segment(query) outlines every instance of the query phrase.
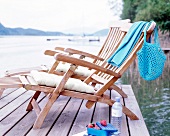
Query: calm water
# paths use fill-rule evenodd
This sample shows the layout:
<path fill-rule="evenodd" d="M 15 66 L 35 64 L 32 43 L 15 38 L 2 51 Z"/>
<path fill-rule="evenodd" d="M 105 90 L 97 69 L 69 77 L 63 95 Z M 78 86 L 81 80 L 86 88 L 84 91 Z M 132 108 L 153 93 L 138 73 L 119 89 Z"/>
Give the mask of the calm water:
<path fill-rule="evenodd" d="M 150 134 L 152 136 L 170 136 L 170 61 L 168 60 L 165 65 L 165 67 L 162 76 L 157 79 L 153 81 L 145 81 L 141 78 L 139 76 L 136 68 L 129 68 L 128 72 L 124 76 L 122 79 L 123 83 L 130 84 L 131 84 L 138 102 L 140 107 L 147 126 Z"/>
<path fill-rule="evenodd" d="M 96 54 L 104 41 L 105 37 L 102 37 L 100 42 L 89 42 L 85 41 L 71 42 L 67 40 L 71 37 L 62 37 L 28 36 L 0 36 L 0 76 L 3 76 L 3 72 L 8 69 L 21 68 L 33 66 L 38 66 L 42 64 L 51 65 L 53 61 L 51 57 L 43 54 L 46 49 L 53 49 L 57 46 L 65 47 L 69 47 L 85 51 Z M 170 62 L 168 60 L 164 71 L 163 76 L 156 80 L 151 82 L 147 82 L 140 78 L 136 69 L 129 69 L 126 75 L 122 79 L 124 83 L 132 85 L 134 91 L 140 107 L 144 118 L 151 136 L 170 136 L 170 78 L 170 65 L 169 67 Z M 48 41 L 46 40 L 50 38 L 55 40 Z"/>
<path fill-rule="evenodd" d="M 84 40 L 85 41 L 71 42 L 67 40 L 71 38 L 69 37 L 55 37 L 35 36 L 0 36 L 0 76 L 2 76 L 4 72 L 5 71 L 11 69 L 19 68 L 23 68 L 33 66 L 38 66 L 43 64 L 50 65 L 51 65 L 53 61 L 52 57 L 44 55 L 44 51 L 47 49 L 53 49 L 57 46 L 65 47 L 69 47 L 81 50 L 88 51 L 88 52 L 96 54 L 100 48 L 103 42 L 104 38 L 105 37 L 100 37 L 100 42 L 86 42 L 88 41 Z M 54 39 L 50 41 L 46 40 L 49 39 Z"/>

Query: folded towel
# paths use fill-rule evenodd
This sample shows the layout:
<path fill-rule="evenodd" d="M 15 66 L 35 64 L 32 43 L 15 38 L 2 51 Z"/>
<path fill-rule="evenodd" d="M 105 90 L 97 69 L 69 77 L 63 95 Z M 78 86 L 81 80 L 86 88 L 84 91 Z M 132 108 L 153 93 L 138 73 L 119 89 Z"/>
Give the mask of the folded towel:
<path fill-rule="evenodd" d="M 139 38 L 146 24 L 147 26 L 148 22 L 140 21 L 138 22 L 133 23 L 133 24 L 122 41 L 120 45 L 113 55 L 108 59 L 108 63 L 114 66 L 120 67 L 121 65 L 128 56 L 132 50 Z"/>

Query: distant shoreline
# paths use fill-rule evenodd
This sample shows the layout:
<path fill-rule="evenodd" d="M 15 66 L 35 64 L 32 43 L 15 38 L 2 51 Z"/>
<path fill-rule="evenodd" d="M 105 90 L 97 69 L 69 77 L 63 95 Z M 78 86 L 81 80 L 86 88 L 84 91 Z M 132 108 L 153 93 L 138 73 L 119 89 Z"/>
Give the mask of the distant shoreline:
<path fill-rule="evenodd" d="M 107 35 L 109 29 L 103 29 L 96 32 L 90 34 L 84 33 L 79 34 L 69 33 L 65 33 L 57 31 L 56 32 L 46 31 L 39 30 L 30 28 L 26 29 L 22 28 L 18 27 L 20 28 L 10 28 L 6 27 L 0 23 L 0 35 L 13 35 L 11 36 L 19 35 L 24 36 L 22 35 L 30 36 L 28 35 L 33 36 L 69 36 L 80 35 L 84 35 L 84 34 L 88 36 L 103 36 Z"/>
<path fill-rule="evenodd" d="M 66 48 L 73 48 L 78 50 L 82 50 L 96 55 L 96 54 L 99 50 L 102 44 L 102 40 L 101 42 L 69 42 L 67 37 L 59 37 L 62 39 L 58 40 L 53 40 L 49 42 L 45 39 L 49 36 L 37 36 L 39 37 L 31 36 L 3 36 L 3 38 L 1 38 L 0 47 L 1 48 L 0 53 L 0 61 L 2 65 L 0 65 L 0 76 L 3 76 L 3 73 L 7 70 L 21 68 L 25 68 L 38 66 L 43 65 L 51 66 L 54 61 L 54 57 L 44 55 L 44 51 L 48 49 L 54 50 L 53 49 L 57 46 L 58 46 Z M 52 37 L 55 38 L 55 36 Z"/>

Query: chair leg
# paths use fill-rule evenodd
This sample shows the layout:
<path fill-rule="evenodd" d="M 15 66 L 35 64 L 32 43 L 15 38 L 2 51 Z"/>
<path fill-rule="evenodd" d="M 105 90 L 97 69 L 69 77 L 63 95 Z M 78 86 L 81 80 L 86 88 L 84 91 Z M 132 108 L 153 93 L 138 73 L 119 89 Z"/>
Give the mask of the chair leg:
<path fill-rule="evenodd" d="M 128 116 L 131 120 L 139 120 L 139 119 L 132 111 L 127 108 L 128 107 L 123 106 L 122 108 L 124 108 L 122 110 L 124 114 Z"/>
<path fill-rule="evenodd" d="M 0 99 L 2 95 L 5 89 L 6 88 L 1 88 L 0 91 Z"/>
<path fill-rule="evenodd" d="M 89 109 L 93 106 L 95 102 L 93 101 L 88 100 L 86 103 L 86 107 Z"/>
<path fill-rule="evenodd" d="M 139 119 L 132 111 L 127 108 L 128 107 L 123 106 L 122 108 L 124 109 L 122 110 L 124 114 L 128 116 L 131 120 L 139 120 Z M 91 108 L 95 102 L 91 101 L 88 100 L 86 104 L 87 109 L 88 108 Z M 107 98 L 108 100 L 110 99 L 111 104 L 110 102 L 109 104 L 111 107 L 115 101 L 111 100 L 110 98 Z M 105 98 L 105 99 L 106 99 L 106 98 Z"/>
<path fill-rule="evenodd" d="M 37 99 L 39 96 L 41 92 L 40 91 L 36 91 L 32 98 L 31 99 L 26 109 L 26 111 L 30 111 L 34 108 L 33 107 L 31 103 L 33 100 L 33 99 L 36 100 L 37 100 Z"/>
<path fill-rule="evenodd" d="M 122 89 L 121 90 L 118 86 L 114 85 L 111 85 L 113 86 L 109 87 L 109 90 L 113 89 L 114 90 L 118 92 L 123 98 L 127 98 L 128 97 L 127 94 L 124 93 Z"/>
<path fill-rule="evenodd" d="M 56 100 L 59 95 L 59 93 L 53 93 L 51 97 L 49 99 L 47 103 L 43 109 L 41 111 L 39 115 L 38 115 L 36 120 L 33 126 L 34 129 L 37 129 L 41 127 L 47 115 L 53 104 Z"/>

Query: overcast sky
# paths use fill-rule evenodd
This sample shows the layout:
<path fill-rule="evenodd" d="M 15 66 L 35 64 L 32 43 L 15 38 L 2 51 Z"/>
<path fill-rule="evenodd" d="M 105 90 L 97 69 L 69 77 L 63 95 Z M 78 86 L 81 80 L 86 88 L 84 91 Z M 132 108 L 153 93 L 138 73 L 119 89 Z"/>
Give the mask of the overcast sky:
<path fill-rule="evenodd" d="M 79 30 L 80 31 L 88 31 L 88 32 L 92 31 L 92 32 L 100 29 L 107 28 L 110 20 L 117 20 L 117 18 L 113 16 L 112 11 L 109 9 L 108 0 L 0 0 L 0 21 L 4 26 L 14 28 L 14 27 L 31 28 L 47 31 L 59 31 L 66 32 L 66 30 L 74 31 L 73 30 L 74 27 L 75 32 Z"/>

